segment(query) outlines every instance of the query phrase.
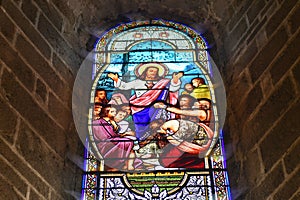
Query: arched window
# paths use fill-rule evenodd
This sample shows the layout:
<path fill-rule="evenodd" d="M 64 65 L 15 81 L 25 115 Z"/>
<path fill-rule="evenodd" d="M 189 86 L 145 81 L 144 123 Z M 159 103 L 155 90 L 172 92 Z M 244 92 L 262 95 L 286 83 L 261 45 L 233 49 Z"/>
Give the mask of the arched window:
<path fill-rule="evenodd" d="M 208 53 L 208 47 L 204 39 L 192 29 L 179 23 L 161 20 L 150 20 L 119 25 L 106 33 L 97 41 L 93 55 L 92 85 L 90 89 L 87 134 L 84 172 L 82 188 L 82 199 L 89 199 L 230 199 L 229 188 L 225 163 L 221 128 L 224 120 L 225 113 L 225 98 L 222 80 Z"/>

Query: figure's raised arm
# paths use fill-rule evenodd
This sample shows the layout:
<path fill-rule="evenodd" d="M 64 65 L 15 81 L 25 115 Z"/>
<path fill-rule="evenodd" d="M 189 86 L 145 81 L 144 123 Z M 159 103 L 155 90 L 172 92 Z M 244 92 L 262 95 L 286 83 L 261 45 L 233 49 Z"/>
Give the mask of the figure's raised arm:
<path fill-rule="evenodd" d="M 155 108 L 159 108 L 163 109 L 167 108 L 167 104 L 166 106 L 164 102 L 158 102 L 153 105 L 154 107 Z"/>
<path fill-rule="evenodd" d="M 186 141 L 181 142 L 181 143 L 176 147 L 182 151 L 192 154 L 202 154 L 206 153 L 209 148 L 209 147 L 211 143 L 211 139 L 206 145 L 202 146 L 200 146 L 196 144 Z"/>
<path fill-rule="evenodd" d="M 179 72 L 177 73 L 173 73 L 172 78 L 173 81 L 176 85 L 178 83 L 180 79 L 184 74 L 183 72 Z"/>
<path fill-rule="evenodd" d="M 161 105 L 161 108 L 165 108 L 167 111 L 177 114 L 181 115 L 190 116 L 199 117 L 200 120 L 205 120 L 206 118 L 206 112 L 203 110 L 198 109 L 184 110 L 174 107 L 165 107 L 167 106 L 163 107 Z M 154 106 L 156 106 L 155 103 Z"/>
<path fill-rule="evenodd" d="M 115 73 L 109 73 L 106 75 L 114 81 L 117 82 L 119 78 L 117 73 L 113 74 Z"/>

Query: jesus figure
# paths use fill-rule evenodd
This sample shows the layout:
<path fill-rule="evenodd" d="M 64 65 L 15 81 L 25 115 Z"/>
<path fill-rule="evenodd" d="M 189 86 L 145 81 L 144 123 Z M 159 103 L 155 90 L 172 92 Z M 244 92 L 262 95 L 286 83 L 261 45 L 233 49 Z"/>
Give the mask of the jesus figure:
<path fill-rule="evenodd" d="M 180 79 L 183 75 L 183 72 L 173 73 L 171 80 L 164 77 L 168 74 L 168 67 L 160 63 L 147 63 L 145 64 L 141 64 L 136 67 L 134 71 L 137 79 L 126 83 L 121 80 L 118 76 L 118 74 L 110 73 L 108 75 L 114 82 L 114 86 L 122 90 L 128 90 L 133 89 L 136 93 L 129 100 L 130 105 L 134 123 L 135 127 L 136 137 L 140 140 L 145 140 L 149 135 L 146 134 L 150 123 L 152 121 L 159 118 L 163 118 L 159 113 L 160 109 L 155 108 L 152 106 L 154 102 L 159 101 L 167 101 L 171 104 L 176 104 L 178 95 L 178 91 L 180 88 L 181 83 Z"/>

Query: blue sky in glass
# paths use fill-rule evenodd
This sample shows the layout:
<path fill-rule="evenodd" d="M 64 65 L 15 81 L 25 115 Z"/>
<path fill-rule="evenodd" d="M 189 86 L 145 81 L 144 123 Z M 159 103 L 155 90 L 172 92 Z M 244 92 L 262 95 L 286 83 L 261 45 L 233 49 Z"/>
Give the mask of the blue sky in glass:
<path fill-rule="evenodd" d="M 186 51 L 176 51 L 169 45 L 164 42 L 160 41 L 145 41 L 137 44 L 133 46 L 127 54 L 121 53 L 112 53 L 110 57 L 111 62 L 107 68 L 104 72 L 100 77 L 98 81 L 98 88 L 109 90 L 114 90 L 113 83 L 111 79 L 107 78 L 107 73 L 111 72 L 118 73 L 119 77 L 127 76 L 127 82 L 136 79 L 134 72 L 135 67 L 140 63 L 153 62 L 161 62 L 167 65 L 169 69 L 169 73 L 167 74 L 166 78 L 171 78 L 174 72 L 184 71 L 185 75 L 181 78 L 183 88 L 185 84 L 191 82 L 191 79 L 195 77 L 195 74 L 203 74 L 199 67 L 193 62 L 193 56 L 192 52 Z M 184 91 L 182 88 L 180 92 Z M 108 97 L 110 96 L 108 93 Z"/>

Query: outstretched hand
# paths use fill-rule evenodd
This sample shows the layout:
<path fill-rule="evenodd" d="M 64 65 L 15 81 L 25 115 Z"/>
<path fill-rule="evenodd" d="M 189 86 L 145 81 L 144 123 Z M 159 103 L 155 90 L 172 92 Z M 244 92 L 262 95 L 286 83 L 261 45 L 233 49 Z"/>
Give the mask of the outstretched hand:
<path fill-rule="evenodd" d="M 158 102 L 154 104 L 154 108 L 164 108 L 167 106 L 162 102 Z"/>
<path fill-rule="evenodd" d="M 108 75 L 106 75 L 114 81 L 117 82 L 118 80 L 118 74 L 116 73 L 117 74 L 112 73 L 108 73 Z"/>
<path fill-rule="evenodd" d="M 172 75 L 173 81 L 175 84 L 178 83 L 179 79 L 185 74 L 183 72 L 179 72 L 177 73 L 173 73 L 173 77 Z"/>

